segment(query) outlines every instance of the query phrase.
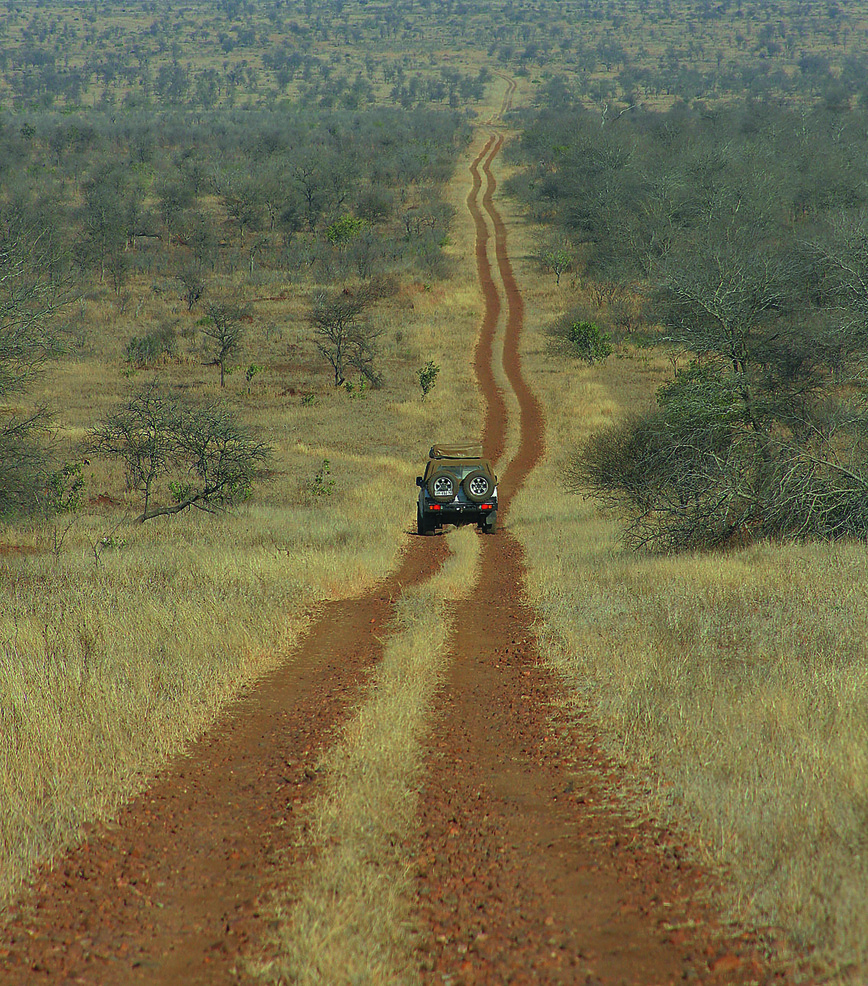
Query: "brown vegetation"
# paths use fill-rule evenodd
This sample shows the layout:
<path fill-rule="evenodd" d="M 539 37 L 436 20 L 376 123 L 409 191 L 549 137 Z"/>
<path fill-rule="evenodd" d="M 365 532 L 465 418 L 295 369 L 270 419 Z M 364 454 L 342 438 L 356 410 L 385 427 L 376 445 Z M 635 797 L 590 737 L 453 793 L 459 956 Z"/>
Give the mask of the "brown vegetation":
<path fill-rule="evenodd" d="M 254 6 L 220 41 L 204 7 L 186 10 L 178 50 L 150 12 L 6 8 L 2 98 L 11 110 L 3 207 L 15 204 L 20 174 L 63 175 L 56 185 L 82 225 L 67 238 L 85 278 L 68 312 L 71 359 L 55 364 L 24 401 L 4 404 L 3 417 L 55 406 L 55 438 L 70 454 L 142 380 L 209 400 L 228 395 L 256 440 L 275 449 L 266 481 L 221 521 L 194 513 L 132 525 L 141 505 L 116 464 L 95 459 L 84 464 L 87 509 L 0 525 L 0 686 L 3 732 L 0 893 L 7 894 L 36 861 L 77 835 L 84 820 L 108 815 L 173 751 L 184 748 L 243 686 L 279 662 L 319 601 L 358 592 L 392 569 L 412 515 L 412 476 L 432 438 L 462 438 L 481 430 L 470 353 L 481 305 L 471 277 L 447 280 L 443 257 L 469 262 L 473 249 L 468 230 L 452 225 L 433 188 L 452 165 L 454 146 L 419 180 L 367 188 L 343 226 L 341 153 L 329 158 L 328 207 L 317 206 L 316 173 L 323 160 L 292 160 L 297 198 L 279 202 L 267 167 L 252 198 L 242 162 L 265 158 L 268 141 L 206 174 L 197 160 L 173 161 L 144 121 L 155 107 L 183 107 L 198 118 L 220 109 L 302 105 L 349 112 L 379 101 L 412 110 L 430 100 L 498 112 L 503 84 L 478 101 L 491 57 L 538 84 L 595 108 L 594 132 L 619 128 L 639 106 L 703 105 L 742 90 L 840 111 L 864 103 L 863 11 L 780 2 L 743 17 L 740 6 L 605 11 L 577 19 L 563 6 L 482 5 L 434 19 L 398 5 L 348 5 L 342 22 L 330 8 L 320 24 L 268 23 L 266 6 Z M 613 521 L 561 487 L 568 448 L 651 398 L 681 356 L 622 342 L 604 365 L 589 367 L 550 355 L 543 329 L 566 310 L 600 313 L 630 335 L 639 325 L 642 290 L 601 269 L 588 276 L 586 246 L 543 279 L 532 261 L 538 240 L 527 231 L 512 247 L 529 310 L 523 360 L 548 417 L 549 452 L 513 505 L 510 524 L 525 546 L 541 645 L 581 708 L 598 721 L 608 749 L 634 773 L 637 802 L 695 834 L 702 852 L 731 878 L 733 914 L 779 927 L 799 945 L 818 946 L 828 971 L 866 963 L 864 843 L 865 679 L 864 544 L 731 544 L 728 553 L 660 559 L 625 552 Z M 368 388 L 366 352 L 351 387 L 335 386 L 309 329 L 310 297 L 367 283 L 382 255 L 370 251 L 364 223 L 378 223 L 381 243 L 403 235 L 423 250 L 398 264 L 396 291 L 367 310 L 386 388 Z M 123 224 L 102 221 L 119 205 L 118 189 L 90 172 L 99 131 L 122 108 L 134 121 L 123 141 L 129 195 Z M 353 828 L 356 767 L 346 745 L 326 757 L 336 781 L 321 805 L 321 838 Z M 198 317 L 217 286 L 245 318 L 234 347 L 203 352 Z M 289 915 L 296 928 L 317 925 L 335 879 L 324 870 L 314 897 Z M 156 42 L 138 57 L 148 74 L 111 74 L 110 62 L 152 31 Z M 65 28 L 69 41 L 60 92 L 45 64 Z M 491 17 L 501 18 L 490 55 L 458 49 L 469 38 L 490 37 Z M 382 44 L 368 60 L 357 41 L 385 15 Z M 436 388 L 420 401 L 417 376 L 428 360 L 440 367 Z M 360 857 L 389 858 L 380 829 L 346 872 L 358 873 Z M 510 425 L 498 444 L 512 449 L 517 437 L 515 398 L 506 396 Z M 397 49 L 416 36 L 430 63 Z M 309 963 L 295 934 L 289 949 L 297 966 Z M 316 52 L 306 70 L 292 58 L 303 48 Z M 382 709 L 373 704 L 365 726 L 382 727 Z M 785 221 L 802 222 L 809 208 L 798 202 Z M 60 201 L 51 194 L 38 203 L 48 217 Z M 135 207 L 155 220 L 142 228 Z"/>

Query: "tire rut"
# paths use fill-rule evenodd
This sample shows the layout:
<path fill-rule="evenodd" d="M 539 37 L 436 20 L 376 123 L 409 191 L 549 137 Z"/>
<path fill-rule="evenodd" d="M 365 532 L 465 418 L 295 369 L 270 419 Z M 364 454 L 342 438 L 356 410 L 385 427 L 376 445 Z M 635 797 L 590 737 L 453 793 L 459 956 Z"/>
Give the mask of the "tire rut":
<path fill-rule="evenodd" d="M 538 656 L 533 635 L 534 614 L 523 598 L 525 567 L 520 543 L 506 529 L 484 543 L 479 582 L 471 598 L 457 609 L 451 670 L 437 703 L 441 714 L 430 739 L 431 770 L 420 799 L 420 832 L 406 849 L 415 863 L 419 924 L 424 929 L 418 951 L 424 984 L 577 983 L 594 984 L 739 983 L 772 981 L 754 938 L 728 939 L 712 908 L 696 902 L 713 894 L 714 885 L 698 867 L 690 865 L 676 837 L 645 819 L 626 816 L 617 795 L 619 775 L 595 744 L 592 724 L 565 717 L 566 698 Z M 506 403 L 491 370 L 495 330 L 505 300 L 507 309 L 502 358 L 505 375 L 518 403 L 521 423 L 518 447 L 501 476 L 502 512 L 545 450 L 542 408 L 522 375 L 519 350 L 525 310 L 508 255 L 506 226 L 494 203 L 494 163 L 503 145 L 503 134 L 492 134 L 471 165 L 472 190 L 466 201 L 477 232 L 476 259 L 485 305 L 475 363 L 485 403 L 485 444 L 492 459 L 504 452 Z M 493 229 L 497 277 L 487 257 Z"/>
<path fill-rule="evenodd" d="M 30 890 L 8 909 L 0 940 L 0 985 L 73 983 L 118 986 L 130 984 L 212 984 L 245 981 L 242 959 L 264 939 L 265 904 L 285 873 L 288 857 L 300 864 L 306 856 L 296 818 L 319 790 L 316 767 L 321 749 L 331 743 L 360 696 L 369 671 L 382 657 L 381 637 L 392 615 L 392 603 L 405 587 L 428 579 L 448 555 L 445 540 L 410 539 L 399 570 L 365 597 L 326 604 L 294 656 L 229 708 L 220 723 L 183 755 L 173 760 L 110 823 L 93 826 L 84 842 L 35 872 Z"/>

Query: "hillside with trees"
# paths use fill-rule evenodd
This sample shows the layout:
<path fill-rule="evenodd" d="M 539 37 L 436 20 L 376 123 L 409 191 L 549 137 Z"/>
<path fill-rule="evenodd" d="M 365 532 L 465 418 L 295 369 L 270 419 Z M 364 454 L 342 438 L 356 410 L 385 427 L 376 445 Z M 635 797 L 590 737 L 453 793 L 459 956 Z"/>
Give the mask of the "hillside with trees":
<path fill-rule="evenodd" d="M 629 511 L 631 542 L 666 547 L 717 546 L 746 537 L 864 537 L 868 534 L 866 432 L 868 417 L 863 376 L 868 338 L 865 237 L 868 192 L 861 165 L 867 151 L 865 110 L 796 107 L 746 101 L 717 106 L 679 104 L 664 114 L 636 111 L 608 120 L 568 98 L 561 82 L 540 93 L 540 111 L 529 118 L 519 144 L 521 161 L 533 162 L 511 183 L 537 220 L 555 226 L 580 275 L 604 287 L 600 315 L 622 338 L 637 333 L 667 349 L 677 370 L 675 380 L 658 390 L 657 405 L 628 423 L 598 434 L 574 463 L 570 481 Z"/>

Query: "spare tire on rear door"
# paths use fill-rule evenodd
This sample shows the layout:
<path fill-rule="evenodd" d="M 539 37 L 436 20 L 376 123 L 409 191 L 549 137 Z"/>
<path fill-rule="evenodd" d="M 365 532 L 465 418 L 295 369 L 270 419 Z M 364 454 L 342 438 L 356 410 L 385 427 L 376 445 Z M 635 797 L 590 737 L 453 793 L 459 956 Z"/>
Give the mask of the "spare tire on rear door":
<path fill-rule="evenodd" d="M 483 470 L 472 470 L 464 479 L 462 484 L 465 494 L 469 500 L 475 503 L 480 503 L 490 498 L 493 488 L 492 478 Z"/>
<path fill-rule="evenodd" d="M 443 471 L 436 471 L 429 478 L 426 485 L 429 494 L 434 501 L 441 504 L 445 504 L 450 502 L 455 499 L 458 489 L 458 482 L 457 478 L 454 474 Z"/>

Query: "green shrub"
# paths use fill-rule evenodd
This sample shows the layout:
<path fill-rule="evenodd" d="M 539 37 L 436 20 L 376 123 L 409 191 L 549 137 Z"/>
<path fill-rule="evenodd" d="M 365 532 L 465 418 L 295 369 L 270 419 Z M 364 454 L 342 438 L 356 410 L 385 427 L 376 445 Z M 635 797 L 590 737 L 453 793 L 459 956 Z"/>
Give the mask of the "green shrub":
<path fill-rule="evenodd" d="M 366 219 L 358 218 L 348 215 L 344 215 L 329 226 L 326 230 L 326 235 L 329 242 L 334 245 L 340 245 L 353 239 L 371 224 Z"/>
<path fill-rule="evenodd" d="M 74 512 L 78 510 L 82 503 L 84 494 L 85 482 L 82 473 L 84 464 L 80 462 L 67 462 L 61 467 L 53 471 L 47 476 L 44 494 L 44 501 L 47 511 L 52 514 L 58 514 Z"/>
<path fill-rule="evenodd" d="M 433 388 L 440 370 L 440 366 L 435 364 L 433 360 L 429 360 L 423 367 L 418 370 L 418 375 L 423 397 L 424 398 Z"/>
<path fill-rule="evenodd" d="M 330 475 L 330 460 L 322 459 L 322 465 L 308 485 L 308 492 L 313 497 L 331 496 L 334 491 L 335 485 L 335 481 Z"/>
<path fill-rule="evenodd" d="M 572 321 L 567 327 L 566 338 L 573 353 L 581 359 L 591 363 L 605 360 L 612 352 L 610 336 L 605 332 L 594 322 L 584 320 Z"/>

